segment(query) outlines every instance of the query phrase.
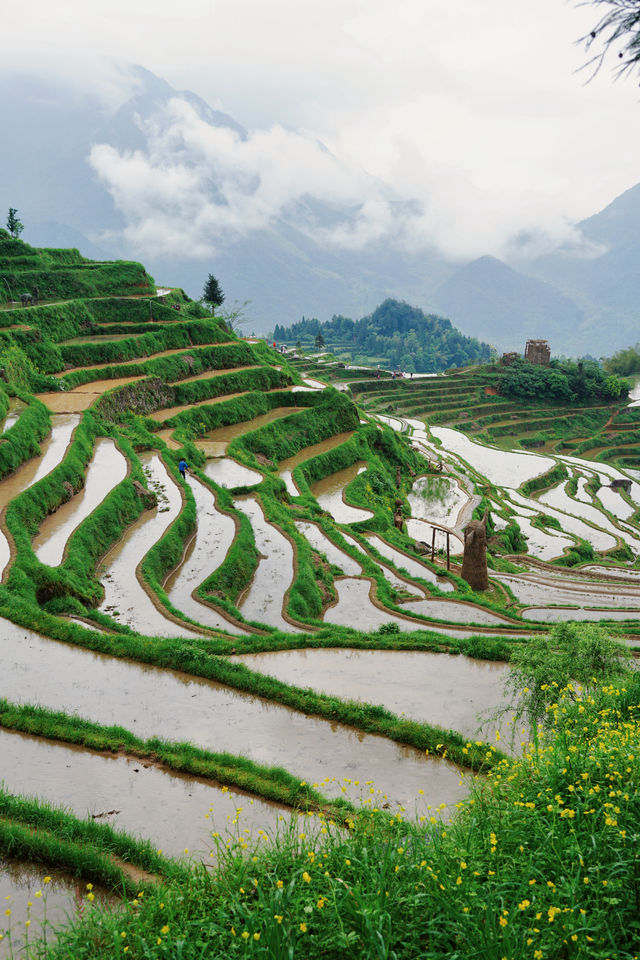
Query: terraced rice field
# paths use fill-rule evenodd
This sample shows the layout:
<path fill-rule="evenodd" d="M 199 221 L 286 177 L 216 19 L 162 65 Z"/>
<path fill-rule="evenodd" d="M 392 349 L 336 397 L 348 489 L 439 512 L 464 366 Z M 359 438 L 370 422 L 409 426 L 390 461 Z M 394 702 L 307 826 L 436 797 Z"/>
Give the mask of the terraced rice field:
<path fill-rule="evenodd" d="M 6 791 L 36 796 L 148 839 L 171 855 L 207 858 L 211 830 L 232 827 L 242 805 L 250 829 L 266 829 L 295 804 L 312 804 L 302 786 L 319 792 L 319 803 L 359 796 L 366 782 L 391 810 L 455 803 L 464 793 L 486 745 L 462 750 L 463 739 L 492 739 L 493 728 L 477 714 L 500 708 L 509 647 L 564 619 L 602 620 L 635 647 L 640 609 L 640 483 L 628 469 L 628 444 L 620 443 L 614 463 L 589 459 L 584 443 L 507 450 L 487 443 L 487 425 L 507 444 L 513 406 L 485 394 L 492 378 L 483 372 L 415 380 L 410 388 L 343 370 L 306 377 L 261 343 L 238 340 L 216 319 L 175 291 L 180 317 L 155 299 L 97 298 L 70 302 L 69 313 L 52 326 L 44 306 L 30 312 L 34 325 L 41 323 L 49 366 L 7 406 L 0 449 L 0 521 L 1 615 L 0 734 Z M 490 590 L 475 595 L 460 575 L 464 527 L 487 505 L 490 511 Z M 179 771 L 165 764 L 166 741 L 176 757 L 186 743 L 190 758 Z M 636 414 L 621 408 L 615 418 L 624 436 Z M 545 420 L 539 410 L 527 412 L 530 422 Z M 19 714 L 25 727 L 7 732 Z M 326 385 L 339 376 L 342 391 Z"/>

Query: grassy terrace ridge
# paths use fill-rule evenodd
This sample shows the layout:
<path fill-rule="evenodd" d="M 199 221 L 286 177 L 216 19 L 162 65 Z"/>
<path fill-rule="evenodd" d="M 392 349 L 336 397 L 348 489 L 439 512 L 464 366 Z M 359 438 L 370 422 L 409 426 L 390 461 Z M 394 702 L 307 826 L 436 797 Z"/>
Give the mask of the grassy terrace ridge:
<path fill-rule="evenodd" d="M 47 944 L 47 957 L 633 957 L 634 903 L 640 892 L 632 855 L 640 772 L 636 725 L 640 688 L 617 647 L 616 661 L 569 659 L 585 689 L 562 690 L 566 638 L 605 649 L 597 627 L 550 628 L 524 617 L 513 579 L 476 593 L 461 576 L 460 558 L 432 560 L 408 534 L 416 478 L 434 473 L 433 490 L 455 477 L 478 496 L 465 509 L 479 518 L 489 506 L 490 567 L 519 577 L 526 550 L 514 506 L 503 491 L 459 457 L 455 470 L 445 445 L 428 437 L 429 425 L 451 425 L 482 442 L 624 464 L 639 459 L 640 412 L 626 407 L 623 382 L 589 366 L 553 365 L 548 375 L 490 364 L 412 380 L 273 351 L 265 343 L 239 339 L 219 312 L 215 317 L 177 288 L 162 297 L 140 263 L 92 263 L 75 251 L 38 250 L 0 231 L 0 272 L 8 301 L 0 305 L 0 417 L 12 416 L 0 440 L 0 479 L 46 455 L 47 468 L 32 485 L 5 498 L 0 527 L 9 556 L 0 589 L 0 616 L 45 645 L 47 655 L 91 656 L 92 653 L 214 685 L 430 756 L 437 774 L 479 776 L 445 827 L 434 810 L 412 816 L 393 802 L 374 810 L 376 792 L 362 804 L 328 799 L 294 770 L 274 767 L 252 743 L 244 756 L 106 725 L 76 709 L 72 698 L 46 709 L 21 691 L 17 651 L 0 694 L 0 729 L 155 765 L 286 805 L 294 819 L 251 838 L 239 827 L 234 838 L 214 831 L 215 869 L 164 859 L 154 839 L 138 840 L 38 800 L 0 791 L 0 854 L 66 869 L 85 882 L 102 884 L 122 897 L 117 909 L 87 914 Z M 314 676 L 313 650 L 447 655 L 448 668 L 474 670 L 489 660 L 510 664 L 544 707 L 534 719 L 547 728 L 536 748 L 511 761 L 498 747 L 428 721 L 437 714 L 323 692 L 323 675 Z M 103 560 L 119 543 L 138 549 L 129 578 L 179 636 L 148 636 L 149 623 L 112 577 L 128 610 L 122 623 L 112 607 L 98 609 L 105 598 Z M 565 483 L 568 496 L 617 524 L 610 498 L 599 504 L 598 485 L 604 480 L 557 460 L 518 487 L 532 499 Z M 283 620 L 242 618 L 247 589 L 261 576 L 264 543 L 282 543 L 279 567 L 270 573 Z M 89 466 L 103 437 L 112 440 L 128 472 L 95 507 L 81 514 L 84 493 L 94 481 Z M 626 590 L 619 566 L 634 561 L 621 526 L 618 547 L 600 554 L 576 535 L 555 563 L 606 565 L 619 591 Z M 55 567 L 40 562 L 32 540 L 50 514 L 79 510 Z M 242 654 L 307 651 L 308 674 L 290 683 L 238 660 Z M 345 503 L 367 513 L 339 525 L 312 492 L 338 474 Z M 428 441 L 440 449 L 441 465 L 423 457 L 405 423 L 403 434 L 376 421 L 375 414 L 425 423 Z M 331 626 L 327 612 L 361 576 L 372 600 Z M 225 516 L 225 548 L 197 539 L 203 502 Z M 183 611 L 168 579 L 190 557 L 205 557 L 188 586 L 193 603 Z M 198 601 L 247 629 L 246 636 L 198 626 Z M 87 403 L 64 450 L 47 438 L 62 423 L 55 412 Z M 209 432 L 243 423 L 226 441 L 225 459 L 209 460 Z M 236 503 L 238 497 L 253 497 L 269 525 L 265 534 Z M 546 515 L 544 501 L 530 526 L 549 535 L 563 531 L 555 516 Z M 364 767 L 356 737 L 347 761 L 336 752 L 337 775 Z M 620 492 L 630 543 L 639 515 L 632 495 Z M 224 706 L 193 720 L 215 727 L 229 722 Z M 638 620 L 620 621 L 610 629 L 637 643 Z M 40 303 L 25 308 L 15 303 L 21 293 L 38 289 Z M 281 475 L 282 463 L 295 455 L 294 488 Z M 191 469 L 186 483 L 177 471 L 181 456 Z M 300 523 L 313 524 L 318 539 L 306 539 Z M 6 628 L 7 648 L 23 636 Z M 360 614 L 380 627 L 360 629 Z M 310 390 L 304 376 L 329 385 Z"/>

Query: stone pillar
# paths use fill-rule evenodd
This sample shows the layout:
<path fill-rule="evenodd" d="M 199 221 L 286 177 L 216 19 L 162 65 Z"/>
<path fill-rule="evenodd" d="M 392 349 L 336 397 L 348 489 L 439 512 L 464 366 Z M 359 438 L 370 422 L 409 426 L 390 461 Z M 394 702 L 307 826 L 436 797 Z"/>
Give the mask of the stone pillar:
<path fill-rule="evenodd" d="M 486 510 L 483 520 L 472 520 L 464 530 L 464 548 L 462 570 L 461 575 L 475 591 L 483 591 L 489 588 L 486 553 L 486 524 L 488 512 Z"/>

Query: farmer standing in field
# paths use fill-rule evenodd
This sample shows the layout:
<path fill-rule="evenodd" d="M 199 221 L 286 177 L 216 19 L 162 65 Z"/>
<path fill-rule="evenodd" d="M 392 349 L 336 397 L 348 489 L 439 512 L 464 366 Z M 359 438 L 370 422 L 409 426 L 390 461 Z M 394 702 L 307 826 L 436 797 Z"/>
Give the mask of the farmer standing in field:
<path fill-rule="evenodd" d="M 183 459 L 179 460 L 178 468 L 180 473 L 183 480 L 186 480 L 186 472 L 188 468 L 187 462 Z"/>

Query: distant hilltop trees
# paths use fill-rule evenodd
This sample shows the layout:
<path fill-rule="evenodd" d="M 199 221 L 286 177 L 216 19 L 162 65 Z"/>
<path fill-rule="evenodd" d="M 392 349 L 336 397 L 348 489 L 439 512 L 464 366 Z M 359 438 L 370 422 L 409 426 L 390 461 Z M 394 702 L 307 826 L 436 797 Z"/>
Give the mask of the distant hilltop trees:
<path fill-rule="evenodd" d="M 275 342 L 295 344 L 299 342 L 308 347 L 321 341 L 333 353 L 349 352 L 354 361 L 382 362 L 389 368 L 418 373 L 438 372 L 453 366 L 460 367 L 489 361 L 493 355 L 491 347 L 473 337 L 467 337 L 454 327 L 448 319 L 432 314 L 425 314 L 421 309 L 394 299 L 387 299 L 368 316 L 357 321 L 335 314 L 329 322 L 323 323 L 316 319 L 304 319 L 286 328 L 277 324 L 272 335 Z"/>

